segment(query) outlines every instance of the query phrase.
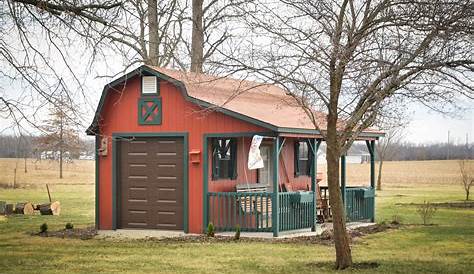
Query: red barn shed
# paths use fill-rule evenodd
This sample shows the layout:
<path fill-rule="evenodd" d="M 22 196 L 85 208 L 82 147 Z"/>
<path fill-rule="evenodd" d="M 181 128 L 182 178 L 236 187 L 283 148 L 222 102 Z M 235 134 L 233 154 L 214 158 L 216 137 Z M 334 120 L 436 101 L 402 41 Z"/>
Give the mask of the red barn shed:
<path fill-rule="evenodd" d="M 219 231 L 233 230 L 238 224 L 243 231 L 272 231 L 276 237 L 280 231 L 314 227 L 324 208 L 324 190 L 317 186 L 317 152 L 322 136 L 295 101 L 277 86 L 253 82 L 178 71 L 144 65 L 105 86 L 92 124 L 86 132 L 96 136 L 96 226 L 101 230 L 128 228 L 175 230 L 200 234 L 211 221 Z M 374 206 L 374 187 L 373 156 L 374 142 L 382 133 L 374 131 L 365 131 L 358 137 L 366 141 L 372 157 L 372 175 L 370 186 L 357 188 L 345 188 L 345 179 L 341 178 L 347 214 L 353 220 L 373 220 Z M 252 139 L 254 135 L 264 136 L 260 148 L 264 168 L 250 170 L 247 166 L 248 155 Z"/>

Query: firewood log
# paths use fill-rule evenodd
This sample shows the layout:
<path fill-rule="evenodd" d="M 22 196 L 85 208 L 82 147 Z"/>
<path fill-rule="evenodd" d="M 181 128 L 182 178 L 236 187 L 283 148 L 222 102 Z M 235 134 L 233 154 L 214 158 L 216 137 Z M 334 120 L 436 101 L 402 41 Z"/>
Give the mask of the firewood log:
<path fill-rule="evenodd" d="M 18 214 L 31 215 L 35 212 L 34 211 L 32 204 L 28 202 L 25 202 L 21 203 L 17 203 L 15 209 L 15 213 Z"/>
<path fill-rule="evenodd" d="M 45 204 L 41 204 L 39 207 L 39 208 L 41 215 L 59 215 L 61 210 L 59 201 L 56 201 L 51 203 Z"/>
<path fill-rule="evenodd" d="M 6 204 L 5 207 L 5 215 L 9 215 L 13 214 L 14 209 L 14 205 L 12 204 Z"/>
<path fill-rule="evenodd" d="M 6 202 L 4 201 L 0 201 L 0 215 L 5 215 L 5 210 Z"/>

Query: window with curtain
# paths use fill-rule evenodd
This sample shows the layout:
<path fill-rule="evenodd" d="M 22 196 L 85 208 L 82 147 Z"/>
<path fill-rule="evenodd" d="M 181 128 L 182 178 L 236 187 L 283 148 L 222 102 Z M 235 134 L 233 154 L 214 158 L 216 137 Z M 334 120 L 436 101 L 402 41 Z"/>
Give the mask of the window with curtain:
<path fill-rule="evenodd" d="M 311 169 L 313 158 L 309 141 L 296 141 L 295 144 L 295 168 L 294 166 L 295 172 L 295 177 L 302 175 L 310 176 L 311 174 Z"/>
<path fill-rule="evenodd" d="M 212 141 L 212 180 L 225 179 L 237 179 L 237 140 L 234 138 L 213 138 Z"/>

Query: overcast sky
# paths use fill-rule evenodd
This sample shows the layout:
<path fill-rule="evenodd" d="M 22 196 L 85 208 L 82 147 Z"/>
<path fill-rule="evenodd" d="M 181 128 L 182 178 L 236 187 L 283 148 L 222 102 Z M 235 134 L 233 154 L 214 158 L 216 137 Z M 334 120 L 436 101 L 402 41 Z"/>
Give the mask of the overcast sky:
<path fill-rule="evenodd" d="M 463 104 L 466 110 L 461 112 L 456 113 L 456 117 L 450 117 L 428 110 L 426 107 L 414 104 L 412 107 L 414 112 L 412 119 L 407 129 L 406 141 L 418 143 L 448 142 L 448 130 L 450 137 L 450 143 L 466 143 L 466 133 L 468 136 L 469 142 L 472 144 L 474 135 L 474 101 L 467 101 Z"/>

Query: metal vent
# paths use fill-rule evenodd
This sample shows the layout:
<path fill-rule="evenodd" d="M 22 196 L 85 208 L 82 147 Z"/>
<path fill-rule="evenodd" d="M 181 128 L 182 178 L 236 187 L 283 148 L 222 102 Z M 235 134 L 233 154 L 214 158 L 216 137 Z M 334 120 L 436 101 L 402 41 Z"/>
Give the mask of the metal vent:
<path fill-rule="evenodd" d="M 157 92 L 157 77 L 155 76 L 143 76 L 142 79 L 142 94 L 156 94 Z"/>

